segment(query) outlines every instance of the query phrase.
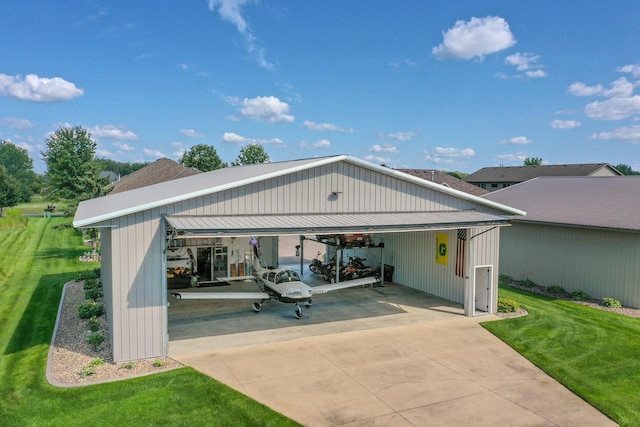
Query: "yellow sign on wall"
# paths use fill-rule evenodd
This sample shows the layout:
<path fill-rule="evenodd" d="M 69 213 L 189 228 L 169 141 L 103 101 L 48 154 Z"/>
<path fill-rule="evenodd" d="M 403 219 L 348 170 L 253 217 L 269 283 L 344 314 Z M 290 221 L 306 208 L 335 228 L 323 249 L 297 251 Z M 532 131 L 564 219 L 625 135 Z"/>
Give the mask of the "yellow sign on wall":
<path fill-rule="evenodd" d="M 448 234 L 442 234 L 438 233 L 436 236 L 436 263 L 444 265 L 448 265 Z"/>

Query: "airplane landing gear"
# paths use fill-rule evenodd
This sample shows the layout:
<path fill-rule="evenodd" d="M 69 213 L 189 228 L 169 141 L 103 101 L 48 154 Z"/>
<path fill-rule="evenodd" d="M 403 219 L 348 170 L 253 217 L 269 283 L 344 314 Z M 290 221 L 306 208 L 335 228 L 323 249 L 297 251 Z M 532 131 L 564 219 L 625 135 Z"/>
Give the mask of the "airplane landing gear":
<path fill-rule="evenodd" d="M 295 314 L 296 319 L 300 319 L 302 316 L 302 311 L 301 307 L 296 304 L 295 309 L 294 316 Z"/>
<path fill-rule="evenodd" d="M 260 312 L 261 308 L 261 303 L 257 302 L 254 302 L 252 306 L 253 311 L 257 313 Z"/>
<path fill-rule="evenodd" d="M 305 303 L 305 307 L 307 308 L 311 307 L 312 303 L 312 299 L 310 297 Z"/>

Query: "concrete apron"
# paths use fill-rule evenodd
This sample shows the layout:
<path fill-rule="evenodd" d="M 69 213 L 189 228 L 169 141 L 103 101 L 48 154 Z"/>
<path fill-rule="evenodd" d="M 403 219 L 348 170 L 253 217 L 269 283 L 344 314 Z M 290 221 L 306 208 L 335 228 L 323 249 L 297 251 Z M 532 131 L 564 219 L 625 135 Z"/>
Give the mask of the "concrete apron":
<path fill-rule="evenodd" d="M 414 426 L 436 425 L 487 426 L 501 425 L 572 426 L 610 426 L 616 424 L 544 373 L 480 326 L 477 322 L 500 319 L 494 316 L 464 318 L 461 306 L 397 285 L 382 288 L 354 289 L 318 296 L 300 320 L 294 319 L 291 306 L 268 301 L 260 314 L 251 314 L 248 301 L 223 302 L 199 301 L 181 301 L 170 306 L 170 356 L 224 383 L 304 425 L 313 426 L 373 425 Z"/>

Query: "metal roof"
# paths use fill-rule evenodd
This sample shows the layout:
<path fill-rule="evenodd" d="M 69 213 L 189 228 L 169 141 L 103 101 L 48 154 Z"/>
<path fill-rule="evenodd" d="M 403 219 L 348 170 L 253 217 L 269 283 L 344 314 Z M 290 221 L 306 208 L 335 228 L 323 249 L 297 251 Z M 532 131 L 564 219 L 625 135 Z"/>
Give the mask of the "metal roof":
<path fill-rule="evenodd" d="M 300 234 L 325 234 L 398 232 L 417 231 L 427 229 L 450 229 L 468 226 L 505 225 L 511 220 L 510 216 L 491 215 L 474 211 L 445 211 L 441 212 L 401 212 L 379 213 L 342 213 L 320 214 L 258 215 L 187 216 L 177 215 L 165 215 L 165 218 L 171 227 L 180 232 L 186 237 L 212 237 L 224 235 L 238 236 Z"/>
<path fill-rule="evenodd" d="M 590 176 L 603 169 L 609 169 L 612 174 L 621 175 L 617 170 L 607 163 L 599 163 L 595 164 L 574 164 L 526 166 L 502 167 L 485 167 L 463 178 L 466 182 L 481 183 L 516 183 L 543 176 Z"/>
<path fill-rule="evenodd" d="M 81 202 L 76 212 L 73 223 L 74 227 L 84 227 L 126 215 L 226 190 L 324 165 L 344 161 L 429 188 L 464 199 L 513 215 L 525 215 L 522 211 L 438 184 L 346 155 L 306 159 L 245 166 L 235 166 L 174 180 Z"/>
<path fill-rule="evenodd" d="M 621 177 L 541 177 L 487 194 L 484 198 L 526 210 L 527 216 L 514 218 L 514 222 L 537 222 L 633 231 L 640 231 L 640 177 L 625 176 Z"/>

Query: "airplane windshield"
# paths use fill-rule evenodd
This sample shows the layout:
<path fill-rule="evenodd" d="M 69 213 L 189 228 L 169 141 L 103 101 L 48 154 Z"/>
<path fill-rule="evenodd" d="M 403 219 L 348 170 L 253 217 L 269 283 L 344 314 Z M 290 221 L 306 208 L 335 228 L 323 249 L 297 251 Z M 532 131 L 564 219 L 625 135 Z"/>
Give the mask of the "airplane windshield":
<path fill-rule="evenodd" d="M 292 270 L 286 270 L 281 272 L 277 275 L 276 282 L 276 283 L 280 283 L 292 281 L 300 281 L 300 277 L 299 277 L 298 273 Z"/>

